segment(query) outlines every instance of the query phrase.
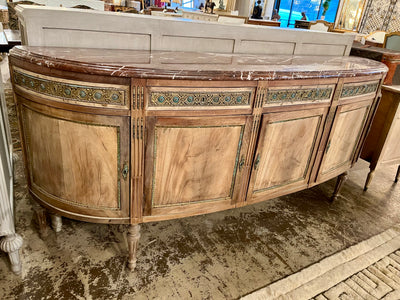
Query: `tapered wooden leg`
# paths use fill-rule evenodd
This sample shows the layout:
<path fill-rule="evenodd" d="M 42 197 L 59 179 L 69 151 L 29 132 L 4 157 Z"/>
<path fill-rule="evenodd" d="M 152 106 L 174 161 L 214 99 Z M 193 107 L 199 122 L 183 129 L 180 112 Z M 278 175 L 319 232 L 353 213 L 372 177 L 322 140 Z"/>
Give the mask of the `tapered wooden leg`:
<path fill-rule="evenodd" d="M 62 228 L 62 217 L 58 215 L 54 214 L 51 214 L 50 216 L 53 230 L 56 232 L 60 232 Z"/>
<path fill-rule="evenodd" d="M 19 250 L 23 244 L 23 240 L 21 236 L 17 234 L 14 233 L 7 236 L 3 238 L 0 242 L 0 249 L 3 251 L 8 253 L 11 265 L 11 268 L 14 273 L 18 274 L 22 273 L 21 272 L 22 267 L 19 254 Z"/>
<path fill-rule="evenodd" d="M 399 164 L 396 175 L 395 180 L 394 182 L 397 183 L 399 179 L 400 175 L 400 166 Z"/>
<path fill-rule="evenodd" d="M 129 255 L 128 264 L 128 268 L 132 271 L 135 269 L 136 265 L 136 257 L 138 244 L 140 236 L 140 225 L 136 224 L 129 226 L 127 237 L 128 239 Z"/>
<path fill-rule="evenodd" d="M 332 196 L 330 200 L 330 202 L 334 202 L 337 199 L 338 195 L 339 192 L 344 182 L 347 180 L 348 176 L 348 172 L 344 172 L 343 174 L 339 175 L 337 180 L 335 188 Z"/>
<path fill-rule="evenodd" d="M 47 218 L 47 214 L 46 210 L 41 207 L 35 207 L 34 209 L 37 222 L 39 230 L 39 234 L 41 238 L 43 238 L 47 237 L 48 233 Z"/>
<path fill-rule="evenodd" d="M 365 183 L 364 190 L 365 191 L 367 191 L 370 184 L 374 176 L 375 170 L 370 170 L 370 172 L 369 172 Z"/>

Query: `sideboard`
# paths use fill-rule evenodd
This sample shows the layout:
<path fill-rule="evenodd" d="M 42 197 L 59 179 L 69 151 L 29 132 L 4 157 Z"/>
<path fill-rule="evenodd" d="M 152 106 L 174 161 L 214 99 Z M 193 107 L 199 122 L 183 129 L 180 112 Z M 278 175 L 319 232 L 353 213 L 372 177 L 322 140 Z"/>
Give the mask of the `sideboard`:
<path fill-rule="evenodd" d="M 400 127 L 400 86 L 390 86 L 382 85 L 382 96 L 371 126 L 371 130 L 367 136 L 364 146 L 361 153 L 361 157 L 369 162 L 370 162 L 370 171 L 367 177 L 364 188 L 365 192 L 367 190 L 374 176 L 376 168 L 383 165 L 390 165 L 397 164 L 398 166 L 396 175 L 394 180 L 397 184 L 400 174 L 400 141 L 399 137 Z"/>
<path fill-rule="evenodd" d="M 135 268 L 140 223 L 179 218 L 240 207 L 302 190 L 339 176 L 332 200 L 336 198 L 348 171 L 358 157 L 376 107 L 376 101 L 387 67 L 381 63 L 357 57 L 268 56 L 264 55 L 119 50 L 17 46 L 10 53 L 10 69 L 20 125 L 29 193 L 43 206 L 56 215 L 89 222 L 129 224 L 129 268 Z"/>

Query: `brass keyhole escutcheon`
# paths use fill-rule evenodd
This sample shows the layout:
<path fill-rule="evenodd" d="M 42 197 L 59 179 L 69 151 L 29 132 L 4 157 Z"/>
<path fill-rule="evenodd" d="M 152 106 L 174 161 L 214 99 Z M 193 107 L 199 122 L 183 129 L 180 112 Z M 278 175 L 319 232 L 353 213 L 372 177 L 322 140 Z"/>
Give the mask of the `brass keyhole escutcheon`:
<path fill-rule="evenodd" d="M 331 145 L 331 140 L 329 140 L 326 147 L 326 152 L 324 153 L 327 153 L 328 152 Z"/>
<path fill-rule="evenodd" d="M 244 154 L 241 158 L 240 162 L 239 163 L 239 171 L 241 171 L 245 163 L 245 161 Z"/>
<path fill-rule="evenodd" d="M 129 171 L 128 163 L 125 163 L 123 168 L 122 171 L 122 175 L 124 180 L 126 180 L 128 175 Z"/>
<path fill-rule="evenodd" d="M 257 170 L 260 162 L 260 153 L 258 153 L 255 160 L 254 166 L 254 170 Z"/>

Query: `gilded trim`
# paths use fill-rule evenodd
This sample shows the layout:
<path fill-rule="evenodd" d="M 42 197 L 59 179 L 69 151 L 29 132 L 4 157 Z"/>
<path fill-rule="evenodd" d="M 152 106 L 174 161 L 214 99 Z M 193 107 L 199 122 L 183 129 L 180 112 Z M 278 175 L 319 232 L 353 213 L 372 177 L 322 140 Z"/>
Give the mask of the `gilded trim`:
<path fill-rule="evenodd" d="M 53 78 L 48 78 L 50 79 L 35 76 L 21 72 L 18 70 L 14 69 L 14 83 L 21 87 L 35 92 L 41 94 L 65 100 L 71 100 L 80 102 L 101 104 L 104 105 L 112 105 L 125 106 L 127 97 L 128 88 L 122 89 L 111 87 L 82 85 L 77 83 L 58 81 Z"/>
<path fill-rule="evenodd" d="M 309 101 L 313 101 L 330 100 L 333 92 L 333 87 L 328 87 L 324 88 L 318 87 L 313 88 L 299 89 L 298 90 L 288 89 L 268 89 L 267 95 L 265 99 L 265 104 L 278 103 L 285 103 Z"/>
<path fill-rule="evenodd" d="M 193 106 L 246 106 L 250 104 L 251 96 L 251 91 L 246 92 L 242 91 L 238 92 L 181 92 L 159 91 L 151 91 L 150 94 L 150 101 L 149 106 L 156 107 L 170 107 Z"/>
<path fill-rule="evenodd" d="M 345 85 L 344 86 L 341 93 L 341 98 L 351 97 L 358 96 L 371 93 L 375 93 L 377 90 L 379 86 L 379 82 L 374 82 L 372 83 L 365 83 L 354 85 L 353 84 Z"/>

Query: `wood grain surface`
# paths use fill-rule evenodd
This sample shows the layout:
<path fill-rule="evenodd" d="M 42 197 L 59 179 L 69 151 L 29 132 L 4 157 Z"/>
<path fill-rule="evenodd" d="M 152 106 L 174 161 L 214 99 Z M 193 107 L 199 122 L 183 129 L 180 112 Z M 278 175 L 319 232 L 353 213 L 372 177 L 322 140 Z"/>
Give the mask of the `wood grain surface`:
<path fill-rule="evenodd" d="M 254 159 L 252 176 L 248 194 L 249 193 L 247 201 L 254 202 L 264 199 L 270 195 L 276 195 L 299 186 L 303 187 L 307 186 L 312 165 L 314 161 L 316 151 L 322 131 L 322 126 L 327 110 L 326 108 L 321 108 L 285 113 L 273 113 L 263 115 L 259 140 Z"/>
<path fill-rule="evenodd" d="M 330 173 L 336 174 L 335 170 L 340 169 L 340 167 L 347 165 L 351 165 L 352 160 L 367 118 L 372 100 L 364 101 L 353 104 L 338 105 L 333 125 L 329 139 L 325 149 L 325 154 L 323 158 L 319 172 L 318 180 Z"/>
<path fill-rule="evenodd" d="M 237 170 L 238 159 L 244 130 L 244 118 L 228 118 L 213 125 L 209 123 L 209 118 L 191 120 L 185 119 L 172 119 L 164 120 L 160 119 L 155 128 L 154 137 L 154 170 L 152 186 L 152 207 L 159 207 L 194 203 L 204 201 L 232 200 L 234 183 Z"/>

